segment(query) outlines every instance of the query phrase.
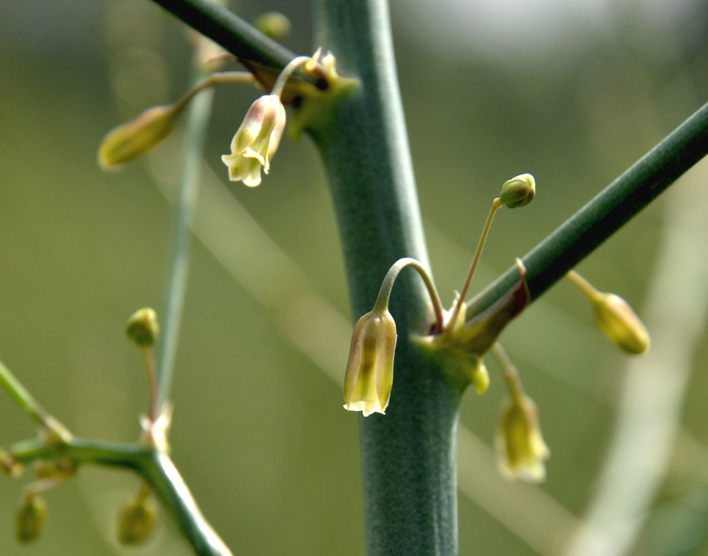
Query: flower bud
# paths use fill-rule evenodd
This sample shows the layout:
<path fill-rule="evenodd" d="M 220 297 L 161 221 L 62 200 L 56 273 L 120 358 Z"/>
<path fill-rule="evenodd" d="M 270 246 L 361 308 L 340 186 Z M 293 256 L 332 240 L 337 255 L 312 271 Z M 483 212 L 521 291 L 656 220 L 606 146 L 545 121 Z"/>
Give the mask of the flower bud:
<path fill-rule="evenodd" d="M 139 493 L 136 497 L 131 498 L 123 507 L 119 515 L 118 534 L 118 539 L 121 544 L 132 546 L 142 544 L 147 540 L 154 529 L 157 519 L 157 506 L 153 500 L 145 497 L 143 493 Z"/>
<path fill-rule="evenodd" d="M 472 382 L 478 395 L 481 395 L 485 393 L 488 388 L 490 381 L 488 370 L 480 358 L 473 370 L 472 375 Z"/>
<path fill-rule="evenodd" d="M 24 469 L 22 465 L 16 461 L 14 457 L 3 450 L 0 450 L 0 468 L 8 477 L 13 478 L 17 478 L 22 475 Z"/>
<path fill-rule="evenodd" d="M 99 148 L 98 155 L 98 161 L 101 169 L 108 170 L 129 162 L 143 155 L 163 141 L 174 129 L 176 119 L 180 112 L 175 105 L 165 105 L 149 108 L 134 119 L 119 126 L 108 133 L 104 138 Z"/>
<path fill-rule="evenodd" d="M 545 478 L 545 467 L 543 462 L 550 457 L 550 451 L 543 440 L 539 426 L 537 410 L 535 403 L 523 393 L 504 399 L 500 423 L 495 440 L 495 444 L 500 470 L 509 479 L 519 478 L 532 482 L 542 482 Z"/>
<path fill-rule="evenodd" d="M 624 351 L 635 354 L 640 354 L 649 350 L 650 342 L 648 331 L 643 323 L 625 300 L 613 293 L 601 293 L 596 297 L 592 298 L 597 323 L 605 334 Z"/>
<path fill-rule="evenodd" d="M 361 317 L 355 326 L 344 381 L 344 391 L 345 409 L 352 411 L 362 411 L 365 417 L 375 412 L 384 414 L 389 402 L 393 379 L 393 365 L 397 335 L 395 321 L 387 310 L 375 309 Z"/>
<path fill-rule="evenodd" d="M 159 327 L 156 312 L 150 308 L 144 308 L 139 310 L 130 317 L 126 329 L 126 335 L 140 347 L 147 346 L 152 346 L 156 341 L 159 331 Z"/>
<path fill-rule="evenodd" d="M 277 12 L 268 12 L 261 15 L 254 21 L 253 25 L 264 34 L 273 39 L 279 41 L 288 35 L 291 29 L 291 24 L 289 19 L 281 13 Z"/>
<path fill-rule="evenodd" d="M 501 203 L 509 208 L 513 208 L 522 207 L 530 203 L 533 199 L 535 195 L 535 178 L 530 174 L 522 174 L 509 180 L 503 184 L 500 199 Z"/>
<path fill-rule="evenodd" d="M 280 99 L 277 95 L 264 95 L 255 101 L 249 109 L 231 144 L 231 155 L 222 155 L 222 160 L 229 169 L 229 180 L 234 181 L 242 181 L 246 186 L 255 187 L 261 183 L 261 166 L 265 173 L 269 172 L 270 160 L 277 150 L 286 122 L 286 113 Z"/>
<path fill-rule="evenodd" d="M 47 508 L 46 503 L 41 496 L 34 494 L 29 494 L 24 497 L 23 503 L 16 515 L 16 536 L 18 541 L 22 543 L 28 543 L 33 541 L 40 535 L 42 526 L 46 515 Z"/>

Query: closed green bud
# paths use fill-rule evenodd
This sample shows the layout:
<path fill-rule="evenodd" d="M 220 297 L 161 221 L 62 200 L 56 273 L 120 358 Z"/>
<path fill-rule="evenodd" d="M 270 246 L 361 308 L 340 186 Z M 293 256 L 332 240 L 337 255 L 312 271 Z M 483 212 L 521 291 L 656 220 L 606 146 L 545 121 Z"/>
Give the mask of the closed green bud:
<path fill-rule="evenodd" d="M 253 24 L 257 29 L 269 37 L 275 40 L 281 40 L 289 34 L 291 27 L 290 21 L 284 14 L 277 12 L 267 12 L 258 17 Z"/>
<path fill-rule="evenodd" d="M 600 292 L 585 279 L 576 272 L 572 270 L 567 273 L 566 277 L 580 288 L 593 304 L 597 324 L 609 339 L 624 351 L 634 354 L 640 354 L 646 352 L 650 346 L 650 339 L 649 334 L 644 324 L 627 302 L 616 294 Z"/>
<path fill-rule="evenodd" d="M 595 310 L 596 321 L 604 333 L 619 347 L 628 353 L 639 354 L 646 352 L 650 345 L 650 339 L 646 327 L 626 301 L 615 294 L 609 293 L 601 293 L 598 297 L 592 300 Z"/>
<path fill-rule="evenodd" d="M 136 343 L 139 347 L 152 346 L 155 342 L 159 332 L 159 327 L 156 312 L 150 308 L 144 308 L 139 310 L 131 316 L 127 324 L 126 333 L 128 337 Z"/>
<path fill-rule="evenodd" d="M 30 494 L 25 497 L 22 505 L 18 511 L 16 517 L 16 532 L 17 540 L 22 543 L 28 543 L 34 541 L 40 535 L 42 526 L 46 517 L 47 507 L 46 503 L 41 496 L 34 494 Z"/>
<path fill-rule="evenodd" d="M 522 207 L 530 203 L 533 199 L 535 195 L 535 178 L 530 174 L 522 174 L 509 180 L 503 184 L 500 199 L 501 203 L 509 208 L 513 208 Z"/>
<path fill-rule="evenodd" d="M 154 529 L 157 519 L 157 506 L 153 500 L 144 496 L 143 493 L 139 493 L 137 496 L 129 500 L 122 509 L 119 516 L 118 533 L 118 539 L 121 544 L 132 546 L 142 544 L 147 540 Z"/>
<path fill-rule="evenodd" d="M 164 105 L 150 108 L 142 113 L 134 119 L 119 126 L 108 133 L 103 140 L 98 150 L 98 161 L 101 168 L 105 170 L 114 169 L 143 155 L 155 147 L 171 134 L 174 128 L 176 119 L 180 113 L 183 106 L 177 105 Z"/>

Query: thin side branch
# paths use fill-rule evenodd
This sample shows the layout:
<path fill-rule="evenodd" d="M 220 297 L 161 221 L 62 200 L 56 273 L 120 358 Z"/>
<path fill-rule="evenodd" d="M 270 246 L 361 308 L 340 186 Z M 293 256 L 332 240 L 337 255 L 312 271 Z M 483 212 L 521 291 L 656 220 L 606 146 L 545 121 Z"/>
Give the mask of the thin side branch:
<path fill-rule="evenodd" d="M 527 270 L 527 281 L 532 301 L 538 298 L 557 281 L 641 210 L 708 153 L 708 103 L 695 113 L 537 246 L 521 259 Z M 468 316 L 479 314 L 500 298 L 519 278 L 518 268 L 513 266 L 469 303 Z"/>

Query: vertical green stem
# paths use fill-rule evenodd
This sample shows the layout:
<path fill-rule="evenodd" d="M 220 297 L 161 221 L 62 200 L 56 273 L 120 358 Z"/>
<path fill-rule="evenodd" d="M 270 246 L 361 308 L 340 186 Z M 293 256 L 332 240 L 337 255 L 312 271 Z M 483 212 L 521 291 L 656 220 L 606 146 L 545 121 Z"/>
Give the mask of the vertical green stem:
<path fill-rule="evenodd" d="M 321 127 L 309 130 L 320 150 L 331 188 L 345 257 L 354 320 L 368 310 L 376 297 L 382 279 L 395 260 L 411 256 L 428 268 L 426 252 L 394 62 L 387 4 L 382 0 L 318 0 L 317 44 L 334 52 L 342 75 L 359 78 L 362 86 L 338 105 L 333 120 Z M 449 385 L 442 372 L 424 359 L 409 340 L 411 334 L 426 332 L 435 319 L 424 286 L 412 273 L 402 274 L 391 299 L 391 312 L 396 320 L 399 335 L 392 398 L 386 414 L 360 417 L 368 556 L 419 555 L 455 555 L 457 551 L 457 517 L 455 443 L 460 391 Z"/>
<path fill-rule="evenodd" d="M 189 255 L 191 239 L 191 230 L 198 193 L 200 168 L 209 117 L 212 108 L 214 91 L 208 88 L 195 97 L 188 110 L 187 143 L 183 172 L 174 227 L 173 251 L 165 304 L 166 308 L 163 329 L 162 349 L 159 361 L 159 409 L 169 398 L 186 292 L 189 266 Z M 205 76 L 201 71 L 197 70 L 193 80 L 195 84 L 202 82 Z"/>

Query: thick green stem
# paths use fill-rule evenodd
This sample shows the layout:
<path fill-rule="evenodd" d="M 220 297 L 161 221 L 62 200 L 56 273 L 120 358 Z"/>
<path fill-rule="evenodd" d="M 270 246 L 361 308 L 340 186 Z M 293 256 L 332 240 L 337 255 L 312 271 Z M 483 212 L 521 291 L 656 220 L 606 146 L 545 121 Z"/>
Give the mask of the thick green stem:
<path fill-rule="evenodd" d="M 331 122 L 310 131 L 321 152 L 335 204 L 348 275 L 354 320 L 367 311 L 376 297 L 382 277 L 396 260 L 411 256 L 428 268 L 427 258 L 393 56 L 387 6 L 383 0 L 319 0 L 316 42 L 335 54 L 342 75 L 359 78 L 362 86 L 338 104 Z M 391 399 L 385 416 L 360 417 L 368 555 L 372 556 L 413 555 L 455 555 L 457 551 L 455 440 L 460 391 L 449 385 L 441 370 L 425 360 L 409 340 L 411 333 L 426 333 L 435 319 L 423 284 L 412 274 L 401 275 L 391 299 L 391 311 L 397 322 L 399 340 L 396 352 L 395 377 Z"/>
<path fill-rule="evenodd" d="M 527 271 L 527 282 L 532 301 L 537 298 L 655 198 L 708 153 L 708 104 L 706 104 L 588 203 L 522 259 Z M 519 280 L 518 268 L 514 266 L 477 296 L 468 307 L 468 316 L 474 316 L 490 306 Z"/>

